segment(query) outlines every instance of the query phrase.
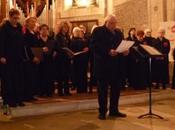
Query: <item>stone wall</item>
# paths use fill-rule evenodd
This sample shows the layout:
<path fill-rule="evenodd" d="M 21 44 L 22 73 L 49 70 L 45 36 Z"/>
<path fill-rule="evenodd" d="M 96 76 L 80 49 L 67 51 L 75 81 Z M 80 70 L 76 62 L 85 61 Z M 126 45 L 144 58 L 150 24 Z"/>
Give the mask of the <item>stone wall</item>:
<path fill-rule="evenodd" d="M 67 9 L 66 9 L 64 5 L 64 1 L 62 0 L 58 0 L 56 4 L 57 4 L 56 21 L 58 22 L 62 20 L 75 21 L 98 20 L 98 23 L 101 24 L 103 23 L 104 15 L 104 10 L 105 6 L 104 4 L 104 0 L 99 0 L 99 2 L 97 6 L 81 7 L 71 7 Z"/>
<path fill-rule="evenodd" d="M 143 29 L 147 27 L 148 27 L 148 9 L 147 0 L 124 0 L 124 2 L 117 3 L 116 1 L 114 4 L 114 15 L 115 13 L 118 19 L 118 26 L 124 30 L 125 35 L 127 35 L 129 28 L 134 27 L 138 29 Z"/>

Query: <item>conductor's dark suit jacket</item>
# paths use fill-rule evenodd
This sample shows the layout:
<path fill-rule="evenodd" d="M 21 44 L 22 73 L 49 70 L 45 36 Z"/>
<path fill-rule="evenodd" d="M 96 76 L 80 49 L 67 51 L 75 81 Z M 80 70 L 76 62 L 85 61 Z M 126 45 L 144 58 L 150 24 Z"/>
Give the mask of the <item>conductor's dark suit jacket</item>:
<path fill-rule="evenodd" d="M 94 53 L 94 76 L 98 79 L 116 80 L 122 78 L 122 72 L 123 56 L 120 54 L 114 57 L 111 57 L 109 54 L 110 50 L 113 49 L 117 48 L 120 43 L 123 39 L 123 33 L 118 29 L 115 30 L 114 33 L 113 33 L 104 26 L 100 26 L 100 27 L 95 28 L 95 30 L 93 31 L 91 39 L 91 43 L 90 43 L 93 49 Z"/>

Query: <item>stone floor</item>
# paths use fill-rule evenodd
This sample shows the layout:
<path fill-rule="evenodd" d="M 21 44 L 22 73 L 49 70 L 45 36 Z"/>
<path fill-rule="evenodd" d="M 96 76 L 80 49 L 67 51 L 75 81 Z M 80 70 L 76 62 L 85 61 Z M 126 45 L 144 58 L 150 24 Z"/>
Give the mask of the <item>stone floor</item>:
<path fill-rule="evenodd" d="M 121 111 L 127 114 L 128 116 L 127 118 L 123 119 L 122 118 L 112 119 L 109 118 L 105 121 L 101 121 L 97 119 L 98 111 L 96 110 L 81 111 L 77 112 L 66 113 L 56 114 L 41 116 L 29 117 L 21 118 L 17 118 L 10 122 L 0 122 L 0 130 L 174 130 L 175 128 L 175 99 L 170 99 L 172 100 L 167 100 L 159 101 L 155 102 L 153 108 L 153 112 L 164 117 L 164 120 L 152 118 L 154 119 L 147 118 L 143 119 L 138 119 L 137 117 L 142 114 L 148 112 L 148 108 L 146 104 L 140 104 L 126 105 L 121 107 Z"/>
<path fill-rule="evenodd" d="M 29 103 L 25 102 L 26 105 L 29 106 L 27 105 L 43 104 L 49 103 L 68 102 L 82 100 L 98 99 L 97 98 L 97 91 L 95 87 L 93 90 L 93 93 L 87 93 L 77 94 L 75 90 L 71 91 L 71 94 L 73 95 L 69 96 L 59 96 L 56 94 L 55 93 L 53 97 L 38 97 L 36 98 L 39 100 L 35 101 Z M 121 96 L 137 95 L 141 94 L 146 93 L 149 91 L 147 90 L 133 90 L 132 88 L 128 88 L 126 89 L 121 91 Z M 159 92 L 163 90 L 160 89 L 153 89 L 153 92 Z"/>

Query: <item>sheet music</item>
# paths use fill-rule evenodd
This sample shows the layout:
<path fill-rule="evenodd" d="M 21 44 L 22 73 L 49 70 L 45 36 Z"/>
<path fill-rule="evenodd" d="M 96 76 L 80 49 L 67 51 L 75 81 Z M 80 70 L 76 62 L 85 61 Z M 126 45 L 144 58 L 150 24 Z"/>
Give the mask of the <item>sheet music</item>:
<path fill-rule="evenodd" d="M 116 52 L 121 53 L 122 53 L 129 50 L 134 44 L 136 42 L 132 41 L 122 40 L 122 41 L 118 47 L 116 48 Z"/>
<path fill-rule="evenodd" d="M 61 48 L 67 52 L 67 53 L 71 58 L 78 55 L 85 53 L 85 51 L 81 51 L 74 53 L 76 52 L 74 52 L 70 49 L 66 47 Z"/>
<path fill-rule="evenodd" d="M 162 53 L 160 52 L 155 48 L 148 45 L 141 45 L 141 47 L 151 55 L 162 55 Z"/>

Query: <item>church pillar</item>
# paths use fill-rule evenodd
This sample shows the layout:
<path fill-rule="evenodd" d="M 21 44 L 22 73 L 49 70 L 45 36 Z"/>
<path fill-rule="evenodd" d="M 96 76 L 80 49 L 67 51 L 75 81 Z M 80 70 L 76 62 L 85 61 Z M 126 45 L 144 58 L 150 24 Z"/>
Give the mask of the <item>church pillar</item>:
<path fill-rule="evenodd" d="M 7 1 L 5 0 L 1 0 L 0 3 L 0 8 L 1 6 L 0 11 L 0 23 L 6 16 L 6 9 Z"/>

